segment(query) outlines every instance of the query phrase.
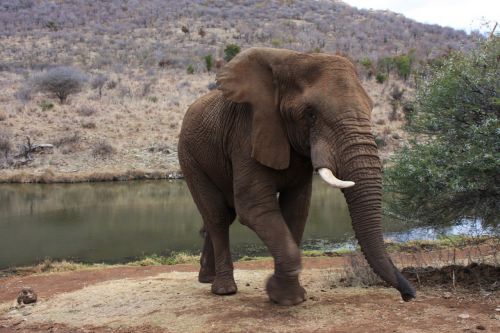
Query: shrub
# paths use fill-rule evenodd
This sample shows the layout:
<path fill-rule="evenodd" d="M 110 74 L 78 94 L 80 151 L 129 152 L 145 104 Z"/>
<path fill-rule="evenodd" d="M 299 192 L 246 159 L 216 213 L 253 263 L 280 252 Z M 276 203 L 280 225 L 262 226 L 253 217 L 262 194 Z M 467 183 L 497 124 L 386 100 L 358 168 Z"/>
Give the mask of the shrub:
<path fill-rule="evenodd" d="M 361 64 L 366 74 L 367 79 L 371 79 L 372 76 L 374 71 L 373 66 L 371 59 L 365 57 L 360 60 L 360 64 Z"/>
<path fill-rule="evenodd" d="M 92 150 L 92 154 L 94 158 L 100 157 L 101 158 L 106 158 L 114 154 L 115 152 L 115 148 L 104 139 L 99 141 L 94 145 L 94 146 Z"/>
<path fill-rule="evenodd" d="M 81 126 L 84 128 L 88 129 L 92 129 L 96 128 L 96 123 L 94 121 L 88 120 L 84 120 L 83 122 L 82 120 Z"/>
<path fill-rule="evenodd" d="M 95 76 L 92 81 L 91 84 L 92 89 L 97 89 L 99 94 L 99 98 L 103 97 L 102 96 L 102 90 L 105 84 L 108 80 L 108 77 L 104 75 L 100 74 L 96 76 Z"/>
<path fill-rule="evenodd" d="M 389 57 L 385 57 L 380 59 L 379 59 L 377 63 L 377 71 L 382 73 L 386 74 L 390 73 L 394 66 L 394 63 L 393 58 Z"/>
<path fill-rule="evenodd" d="M 395 194 L 388 206 L 389 211 L 402 218 L 416 220 L 427 225 L 450 224 L 467 218 L 476 219 L 491 223 L 498 223 L 500 216 L 500 180 L 498 176 L 500 168 L 499 144 L 498 137 L 500 101 L 500 57 L 500 37 L 494 37 L 467 54 L 453 53 L 440 68 L 434 68 L 418 86 L 414 109 L 410 114 L 410 122 L 406 128 L 413 137 L 412 145 L 403 149 L 392 159 L 392 166 L 384 171 L 386 189 Z"/>
<path fill-rule="evenodd" d="M 200 27 L 198 31 L 198 35 L 203 38 L 204 37 L 206 36 L 206 33 L 204 29 L 202 28 L 204 27 Z"/>
<path fill-rule="evenodd" d="M 380 73 L 377 73 L 376 78 L 376 82 L 380 84 L 384 83 L 387 80 L 388 76 L 386 74 L 382 73 L 378 72 Z"/>
<path fill-rule="evenodd" d="M 386 146 L 387 144 L 387 138 L 385 136 L 377 135 L 375 138 L 375 142 L 378 148 L 382 148 Z"/>
<path fill-rule="evenodd" d="M 209 54 L 204 57 L 204 59 L 206 68 L 208 72 L 210 72 L 213 66 L 213 58 L 211 54 Z"/>
<path fill-rule="evenodd" d="M 400 116 L 398 112 L 399 107 L 399 103 L 395 100 L 391 100 L 393 101 L 390 101 L 391 108 L 391 112 L 390 112 L 388 117 L 389 121 L 393 121 L 400 120 L 401 117 Z"/>
<path fill-rule="evenodd" d="M 410 75 L 411 73 L 411 63 L 409 55 L 402 55 L 394 57 L 394 64 L 396 68 L 397 72 L 400 77 L 401 78 L 406 81 Z"/>
<path fill-rule="evenodd" d="M 181 30 L 184 34 L 189 34 L 189 32 L 190 32 L 188 27 L 187 26 L 183 26 L 182 25 Z"/>
<path fill-rule="evenodd" d="M 224 50 L 224 59 L 227 63 L 239 53 L 241 49 L 240 48 L 237 44 L 228 44 Z"/>
<path fill-rule="evenodd" d="M 52 109 L 54 106 L 55 105 L 51 102 L 47 100 L 44 100 L 40 102 L 39 106 L 41 107 L 42 111 L 46 111 Z"/>
<path fill-rule="evenodd" d="M 7 158 L 12 146 L 11 143 L 11 137 L 6 132 L 2 131 L 0 131 L 0 153 L 4 155 L 5 158 Z"/>
<path fill-rule="evenodd" d="M 34 91 L 39 92 L 37 91 L 49 93 L 57 97 L 62 105 L 66 101 L 68 96 L 81 91 L 87 79 L 85 74 L 78 70 L 71 67 L 62 66 L 58 67 L 55 67 L 43 73 L 37 75 L 32 79 L 32 83 L 31 85 Z"/>
<path fill-rule="evenodd" d="M 79 133 L 77 132 L 76 132 L 72 135 L 68 136 L 66 135 L 59 138 L 54 141 L 53 140 L 53 145 L 58 148 L 63 146 L 70 145 L 74 145 L 80 142 L 81 138 Z"/>
<path fill-rule="evenodd" d="M 48 21 L 45 25 L 45 27 L 49 29 L 51 31 L 55 32 L 59 30 L 60 29 L 58 24 L 56 22 L 52 21 Z"/>
<path fill-rule="evenodd" d="M 31 82 L 25 82 L 25 84 L 15 93 L 15 97 L 23 102 L 26 102 L 30 100 L 31 98 L 31 94 L 33 89 L 31 85 Z"/>
<path fill-rule="evenodd" d="M 78 107 L 77 112 L 79 115 L 87 117 L 92 115 L 96 113 L 96 109 L 92 107 L 88 106 L 83 106 L 79 108 Z"/>
<path fill-rule="evenodd" d="M 390 93 L 390 97 L 394 100 L 396 101 L 400 101 L 404 95 L 405 89 L 395 84 L 394 84 L 391 89 Z"/>
<path fill-rule="evenodd" d="M 117 86 L 117 82 L 113 80 L 112 80 L 108 82 L 106 86 L 107 88 L 107 89 L 111 90 L 116 88 Z"/>
<path fill-rule="evenodd" d="M 187 74 L 194 74 L 194 69 L 193 65 L 189 64 L 187 67 Z"/>
<path fill-rule="evenodd" d="M 3 111 L 0 110 L 0 121 L 5 121 L 7 118 L 7 113 Z"/>

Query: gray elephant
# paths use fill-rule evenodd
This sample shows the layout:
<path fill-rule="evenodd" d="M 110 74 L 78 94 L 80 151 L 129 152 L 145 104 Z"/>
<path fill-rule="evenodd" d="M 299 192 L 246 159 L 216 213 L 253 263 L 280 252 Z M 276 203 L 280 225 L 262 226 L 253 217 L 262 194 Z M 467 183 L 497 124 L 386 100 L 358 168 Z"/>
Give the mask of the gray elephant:
<path fill-rule="evenodd" d="M 356 237 L 369 264 L 382 279 L 400 291 L 403 300 L 408 301 L 415 297 L 415 291 L 394 265 L 385 250 L 381 226 L 381 166 L 370 124 L 372 102 L 362 87 L 351 62 L 342 57 L 325 54 L 306 54 L 281 49 L 251 48 L 242 52 L 221 69 L 217 76 L 218 88 L 197 100 L 186 113 L 181 130 L 178 149 L 180 164 L 190 191 L 204 221 L 205 237 L 199 276 L 199 281 L 212 283 L 212 292 L 221 295 L 236 293 L 229 242 L 229 228 L 237 214 L 243 224 L 254 230 L 267 247 L 274 258 L 275 270 L 267 282 L 266 290 L 271 300 L 283 305 L 297 304 L 305 300 L 305 291 L 298 282 L 301 269 L 300 245 L 309 209 L 313 171 L 317 170 L 325 182 L 342 189 L 347 201 Z"/>

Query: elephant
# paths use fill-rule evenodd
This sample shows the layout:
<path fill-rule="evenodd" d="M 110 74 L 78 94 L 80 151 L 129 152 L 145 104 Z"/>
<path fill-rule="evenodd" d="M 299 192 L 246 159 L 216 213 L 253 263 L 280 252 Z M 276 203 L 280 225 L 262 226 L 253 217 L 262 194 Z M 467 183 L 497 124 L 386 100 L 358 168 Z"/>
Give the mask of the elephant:
<path fill-rule="evenodd" d="M 341 189 L 347 202 L 355 235 L 370 266 L 383 280 L 399 291 L 403 300 L 409 301 L 417 296 L 415 290 L 394 265 L 385 249 L 381 224 L 381 165 L 370 122 L 372 102 L 359 81 L 354 65 L 344 57 L 322 53 L 303 53 L 282 49 L 254 47 L 241 51 L 216 74 L 217 89 L 199 98 L 188 109 L 184 117 L 179 138 L 178 151 L 180 166 L 194 201 L 202 217 L 205 231 L 198 278 L 201 283 L 212 283 L 211 291 L 219 296 L 237 293 L 229 242 L 229 228 L 237 215 L 242 224 L 253 230 L 264 243 L 274 259 L 274 272 L 266 282 L 266 291 L 270 300 L 281 305 L 294 305 L 304 301 L 306 292 L 299 282 L 301 267 L 301 253 L 299 248 L 307 219 L 314 171 L 328 184 Z"/>

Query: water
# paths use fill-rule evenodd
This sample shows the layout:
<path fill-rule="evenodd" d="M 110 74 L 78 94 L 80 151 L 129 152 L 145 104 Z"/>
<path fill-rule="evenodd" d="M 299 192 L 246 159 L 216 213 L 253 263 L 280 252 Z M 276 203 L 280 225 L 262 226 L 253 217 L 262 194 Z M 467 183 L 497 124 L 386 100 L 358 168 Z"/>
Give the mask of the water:
<path fill-rule="evenodd" d="M 122 262 L 148 254 L 168 254 L 175 250 L 199 253 L 202 241 L 198 233 L 201 226 L 201 220 L 184 181 L 138 181 L 133 182 L 64 184 L 0 184 L 0 268 L 38 263 L 47 257 L 54 259 L 68 259 L 86 262 Z M 315 177 L 309 219 L 304 236 L 304 248 L 329 250 L 337 248 L 353 236 L 348 210 L 343 196 L 339 190 L 329 187 Z M 231 246 L 234 256 L 267 254 L 266 249 L 252 231 L 236 221 L 231 228 Z M 422 238 L 421 229 L 411 230 L 397 223 L 384 222 L 384 228 L 389 238 L 400 239 Z M 434 234 L 422 237 L 434 238 Z"/>

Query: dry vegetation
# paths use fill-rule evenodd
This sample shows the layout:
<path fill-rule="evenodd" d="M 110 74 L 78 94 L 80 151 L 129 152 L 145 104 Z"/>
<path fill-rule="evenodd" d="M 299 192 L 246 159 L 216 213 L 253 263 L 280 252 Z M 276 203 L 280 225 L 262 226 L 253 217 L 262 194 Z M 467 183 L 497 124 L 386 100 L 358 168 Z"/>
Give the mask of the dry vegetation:
<path fill-rule="evenodd" d="M 71 181 L 171 177 L 178 169 L 176 150 L 178 134 L 185 110 L 198 97 L 214 88 L 214 72 L 222 63 L 226 45 L 283 47 L 306 52 L 330 52 L 348 55 L 360 63 L 359 68 L 365 87 L 376 103 L 373 115 L 374 131 L 384 159 L 406 138 L 401 129 L 405 102 L 412 93 L 412 79 L 394 72 L 389 74 L 389 79 L 381 84 L 376 82 L 388 58 L 410 54 L 413 67 L 454 49 L 470 47 L 472 38 L 464 33 L 453 29 L 421 24 L 390 12 L 358 10 L 341 2 L 321 1 L 244 1 L 230 2 L 214 0 L 194 3 L 190 1 L 118 1 L 96 2 L 81 0 L 58 2 L 24 0 L 16 2 L 0 0 L 0 181 Z M 51 95 L 33 88 L 36 76 L 60 65 L 70 66 L 84 73 L 86 83 L 81 91 L 59 100 Z M 45 143 L 54 145 L 53 149 L 30 152 L 22 147 Z"/>

